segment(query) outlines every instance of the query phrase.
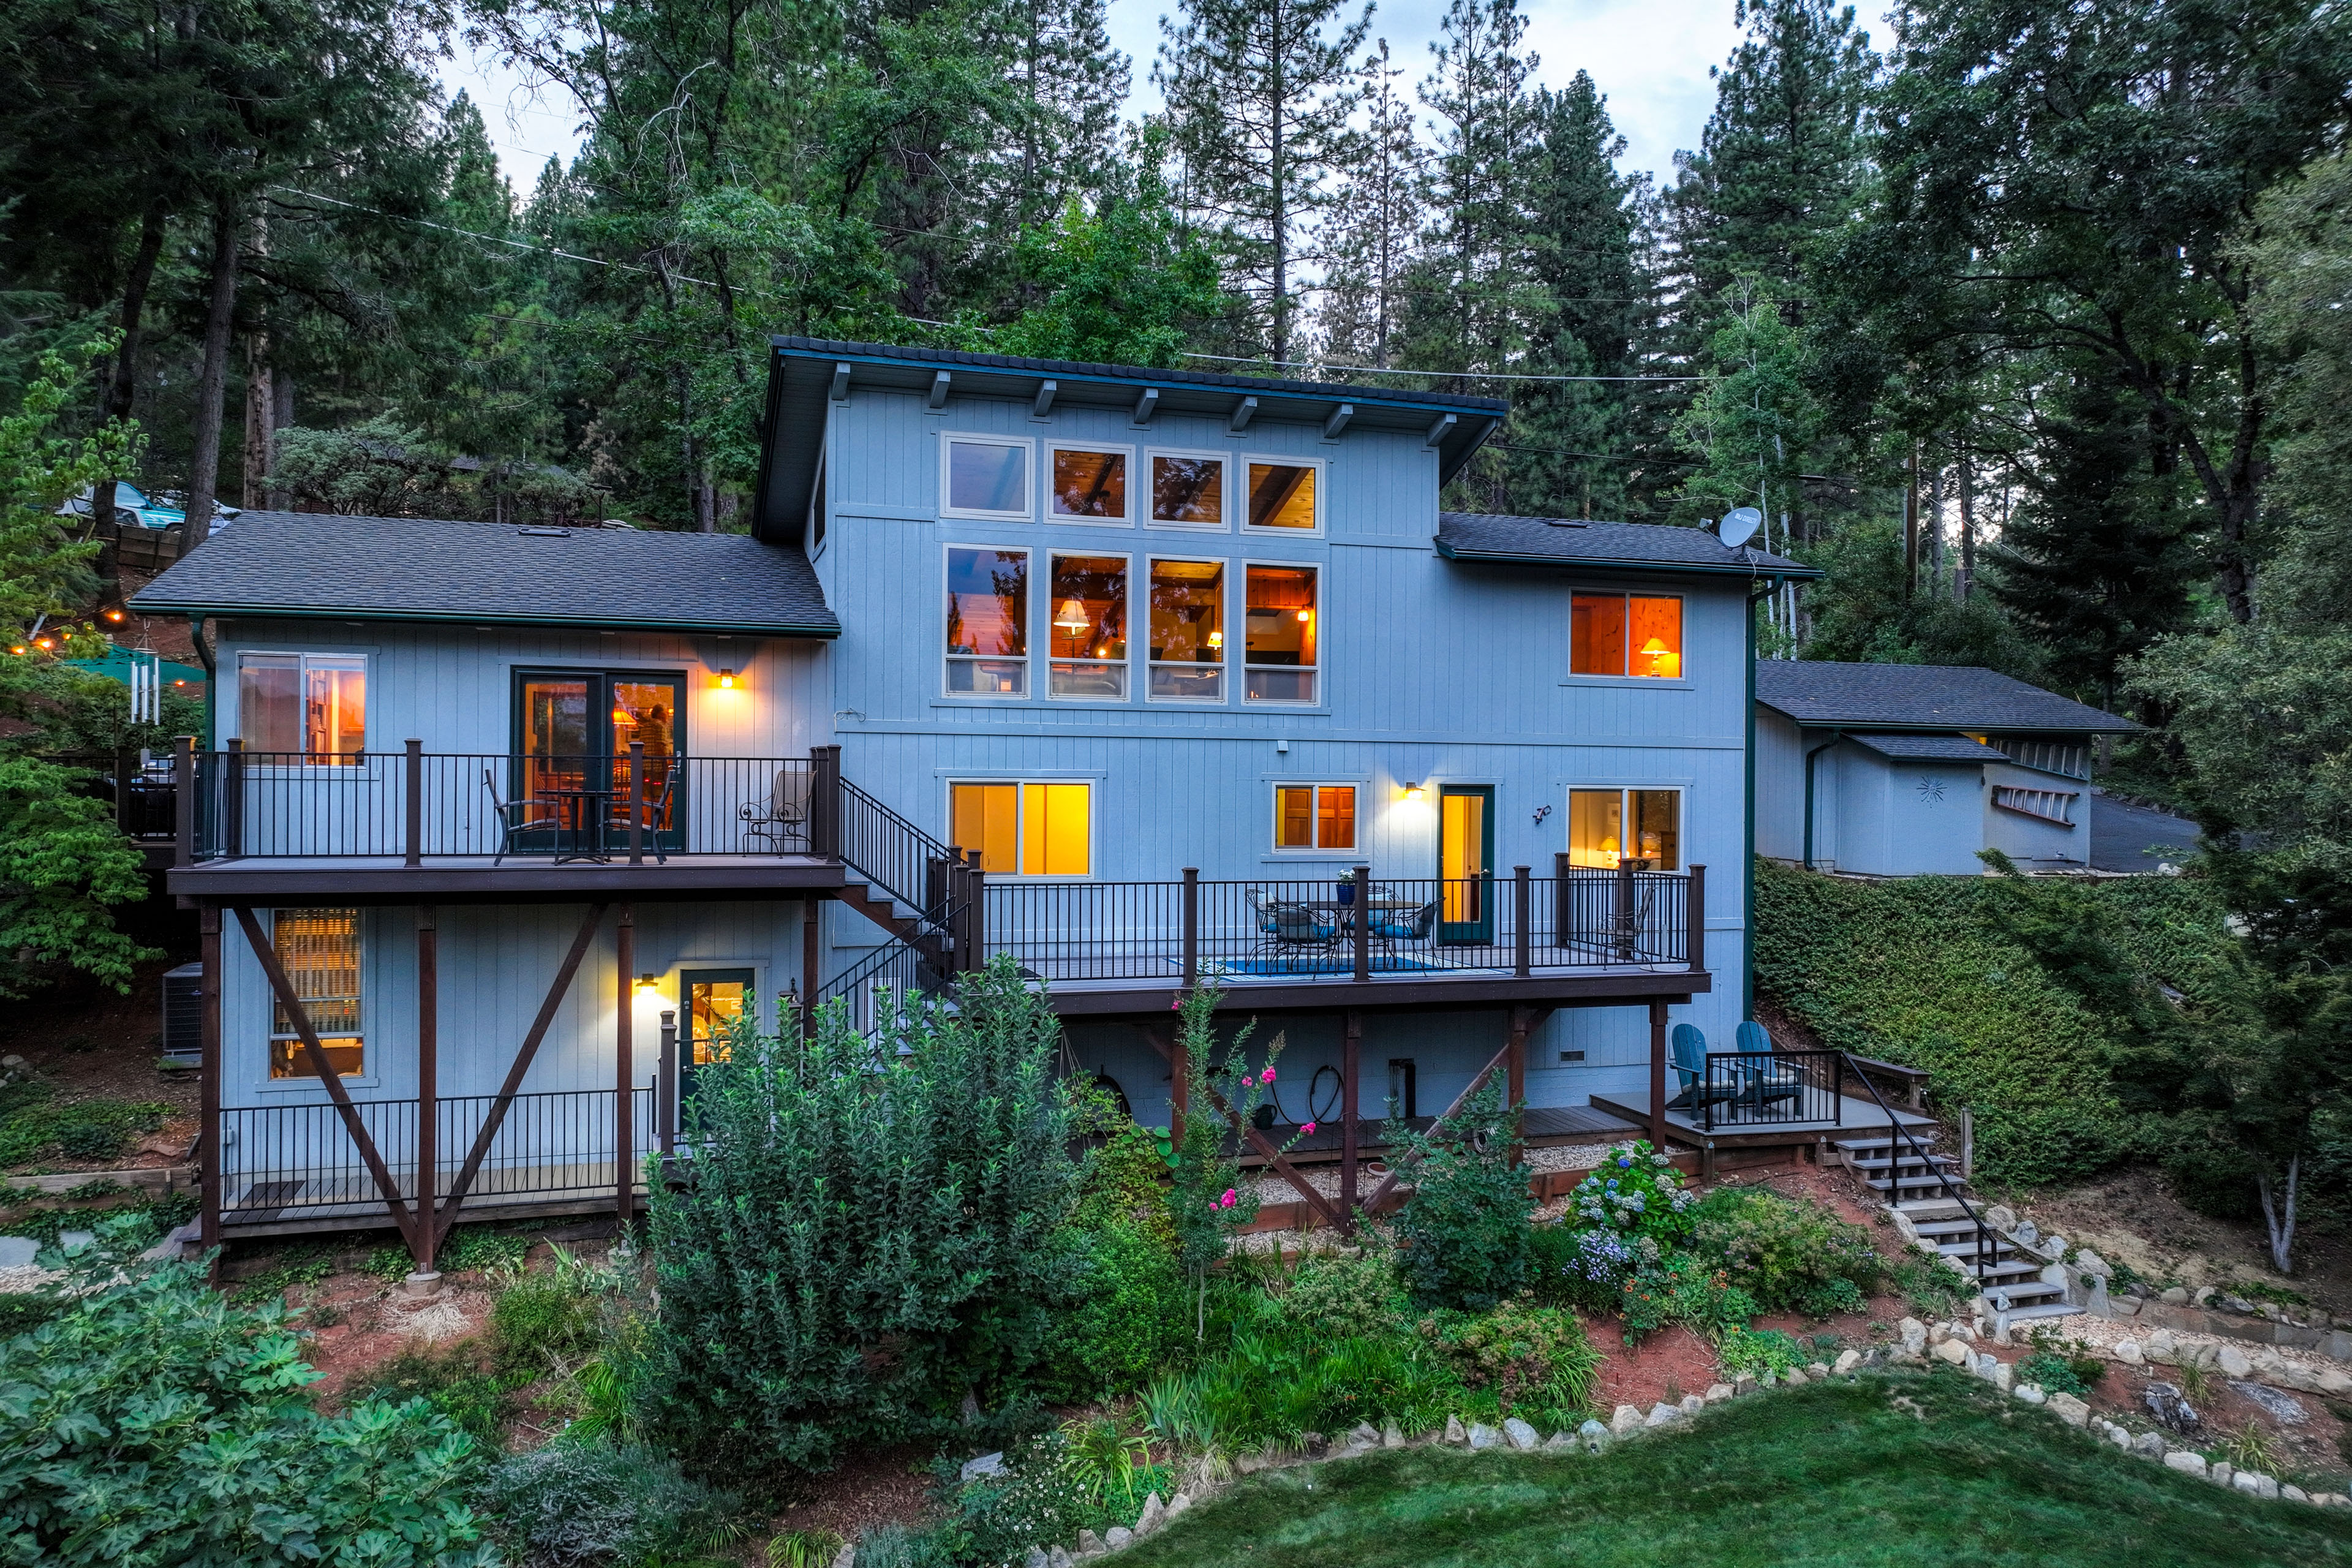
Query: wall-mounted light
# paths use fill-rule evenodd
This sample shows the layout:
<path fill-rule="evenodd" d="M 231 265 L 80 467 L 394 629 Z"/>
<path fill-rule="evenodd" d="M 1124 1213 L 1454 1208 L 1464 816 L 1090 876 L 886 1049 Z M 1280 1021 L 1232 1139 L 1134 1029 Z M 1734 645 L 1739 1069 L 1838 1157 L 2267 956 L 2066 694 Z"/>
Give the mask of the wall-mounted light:
<path fill-rule="evenodd" d="M 1420 802 L 1426 799 L 1426 792 L 1423 784 L 1418 782 L 1408 782 L 1402 786 L 1402 798 L 1409 802 Z"/>
<path fill-rule="evenodd" d="M 1313 611 L 1309 608 L 1301 608 L 1296 612 L 1296 619 L 1301 623 L 1310 623 L 1313 617 Z"/>
<path fill-rule="evenodd" d="M 652 972 L 639 974 L 635 984 L 635 994 L 639 997 L 659 997 L 659 984 L 656 976 Z"/>
<path fill-rule="evenodd" d="M 738 679 L 734 670 L 730 668 L 725 668 L 719 671 L 717 679 L 717 685 L 721 689 L 732 689 L 736 688 Z"/>

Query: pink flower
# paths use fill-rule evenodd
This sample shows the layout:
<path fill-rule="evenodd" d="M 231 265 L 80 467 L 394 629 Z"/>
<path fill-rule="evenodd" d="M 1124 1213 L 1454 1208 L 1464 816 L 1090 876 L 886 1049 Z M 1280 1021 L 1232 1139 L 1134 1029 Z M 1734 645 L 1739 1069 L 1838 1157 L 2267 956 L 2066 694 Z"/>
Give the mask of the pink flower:
<path fill-rule="evenodd" d="M 1223 1195 L 1221 1202 L 1221 1206 L 1229 1208 L 1234 1205 L 1236 1199 L 1236 1192 L 1229 1188 Z"/>
<path fill-rule="evenodd" d="M 1301 1131 L 1307 1134 L 1312 1134 L 1316 1130 L 1316 1122 L 1309 1121 L 1302 1125 Z"/>
<path fill-rule="evenodd" d="M 1276 1071 L 1272 1067 L 1268 1067 L 1264 1072 L 1261 1079 L 1262 1083 L 1272 1083 L 1276 1079 Z"/>

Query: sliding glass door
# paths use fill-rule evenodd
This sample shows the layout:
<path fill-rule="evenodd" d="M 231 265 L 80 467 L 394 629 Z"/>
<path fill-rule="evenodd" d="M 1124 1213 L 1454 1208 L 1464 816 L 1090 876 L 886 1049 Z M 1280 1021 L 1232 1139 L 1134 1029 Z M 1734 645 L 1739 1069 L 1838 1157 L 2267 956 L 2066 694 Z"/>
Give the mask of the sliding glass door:
<path fill-rule="evenodd" d="M 642 742 L 644 761 L 641 816 L 645 847 L 672 851 L 685 847 L 684 676 L 659 672 L 517 670 L 514 679 L 514 756 L 509 809 L 515 848 L 602 853 L 627 847 L 630 743 Z"/>

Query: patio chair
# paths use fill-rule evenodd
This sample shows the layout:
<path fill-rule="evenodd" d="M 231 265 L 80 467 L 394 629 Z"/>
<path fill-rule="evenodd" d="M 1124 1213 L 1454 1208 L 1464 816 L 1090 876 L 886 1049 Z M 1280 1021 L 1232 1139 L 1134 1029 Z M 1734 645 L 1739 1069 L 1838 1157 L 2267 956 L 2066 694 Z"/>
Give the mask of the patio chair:
<path fill-rule="evenodd" d="M 1371 912 L 1370 934 L 1384 952 L 1393 954 L 1400 944 L 1427 946 L 1433 931 L 1439 906 L 1437 900 L 1431 900 L 1413 910 L 1381 910 Z"/>
<path fill-rule="evenodd" d="M 674 758 L 663 773 L 657 792 L 647 795 L 643 801 L 645 845 L 655 852 L 657 863 L 666 865 L 666 852 L 660 836 L 669 818 L 682 764 Z M 625 794 L 616 793 L 607 823 L 608 830 L 620 836 L 620 841 L 625 846 L 630 826 L 629 805 Z"/>
<path fill-rule="evenodd" d="M 1290 958 L 1302 954 L 1329 953 L 1337 949 L 1339 924 L 1334 916 L 1297 902 L 1268 899 L 1260 889 L 1251 889 L 1251 899 L 1255 905 L 1259 946 L 1278 957 Z"/>
<path fill-rule="evenodd" d="M 1739 1024 L 1736 1031 L 1736 1047 L 1743 1056 L 1756 1059 L 1740 1063 L 1744 1083 L 1742 1097 L 1759 1107 L 1801 1099 L 1804 1084 L 1801 1075 L 1790 1065 L 1774 1060 L 1774 1045 L 1763 1026 L 1748 1019 Z"/>
<path fill-rule="evenodd" d="M 807 768 L 779 769 L 772 782 L 771 795 L 765 803 L 749 802 L 740 806 L 739 815 L 745 824 L 746 837 L 769 841 L 773 853 L 786 853 L 786 841 L 793 841 L 805 848 L 814 773 Z"/>
<path fill-rule="evenodd" d="M 1698 1115 L 1707 1105 L 1736 1102 L 1741 1089 L 1735 1084 L 1708 1082 L 1706 1038 L 1697 1027 L 1686 1023 L 1675 1025 L 1670 1033 L 1670 1066 L 1683 1085 L 1679 1093 L 1668 1100 L 1664 1109 Z"/>
<path fill-rule="evenodd" d="M 554 803 L 533 796 L 522 796 L 511 801 L 500 798 L 491 767 L 483 768 L 482 784 L 490 804 L 492 818 L 498 829 L 499 846 L 492 863 L 496 868 L 507 853 L 520 853 L 515 843 L 516 836 L 527 829 L 555 826 Z"/>

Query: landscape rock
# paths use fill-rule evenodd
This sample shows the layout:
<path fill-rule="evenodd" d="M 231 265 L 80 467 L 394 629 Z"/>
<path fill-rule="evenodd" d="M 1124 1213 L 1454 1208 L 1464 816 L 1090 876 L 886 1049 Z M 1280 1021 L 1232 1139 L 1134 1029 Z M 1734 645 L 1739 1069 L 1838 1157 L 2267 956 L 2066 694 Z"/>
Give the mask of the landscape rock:
<path fill-rule="evenodd" d="M 1470 1426 L 1467 1436 L 1468 1446 L 1475 1451 L 1483 1451 L 1499 1446 L 1503 1440 L 1503 1435 L 1496 1429 L 1477 1422 Z"/>
<path fill-rule="evenodd" d="M 854 1568 L 856 1552 L 856 1542 L 845 1542 L 831 1561 L 830 1568 Z"/>
<path fill-rule="evenodd" d="M 2133 1440 L 2132 1436 L 2126 1429 L 2111 1423 L 2103 1423 L 2103 1435 L 2116 1447 L 2126 1451 L 2131 1450 Z"/>
<path fill-rule="evenodd" d="M 1612 1429 L 1596 1419 L 1590 1418 L 1579 1426 L 1576 1436 L 1588 1451 L 1597 1453 L 1607 1447 L 1616 1436 Z"/>
<path fill-rule="evenodd" d="M 2231 1385 L 2233 1390 L 2259 1406 L 2283 1425 L 2303 1425 L 2310 1418 L 2307 1408 L 2290 1394 L 2257 1383 L 2233 1381 Z"/>
<path fill-rule="evenodd" d="M 1782 1379 L 1787 1385 L 1793 1387 L 1803 1386 L 1810 1379 L 1803 1369 L 1791 1367 Z"/>
<path fill-rule="evenodd" d="M 2312 1500 L 2311 1496 L 2302 1489 L 2291 1484 L 2282 1483 L 2280 1487 L 2280 1496 L 2286 1500 L 2307 1502 Z"/>
<path fill-rule="evenodd" d="M 2041 1238 L 2041 1234 L 2035 1223 L 2030 1220 L 2021 1220 L 2014 1226 L 2011 1232 L 2013 1238 L 2021 1244 L 2030 1246 L 2036 1244 Z"/>
<path fill-rule="evenodd" d="M 2162 1382 L 2149 1383 L 2145 1391 L 2145 1402 L 2154 1418 L 2161 1425 L 2174 1431 L 2186 1434 L 2198 1430 L 2200 1425 L 2198 1412 L 2188 1402 L 2177 1385 Z"/>
<path fill-rule="evenodd" d="M 1449 1415 L 1444 1435 L 1444 1440 L 1448 1443 L 1456 1444 L 1466 1442 L 1468 1436 L 1457 1415 Z"/>
<path fill-rule="evenodd" d="M 1522 1452 L 1533 1451 L 1540 1446 L 1540 1435 L 1527 1422 L 1515 1416 L 1507 1419 L 1503 1425 L 1503 1434 L 1516 1450 Z"/>
<path fill-rule="evenodd" d="M 2018 1225 L 2018 1217 L 2013 1209 L 2006 1205 L 1995 1205 L 1984 1211 L 1983 1218 L 1990 1227 L 1999 1232 L 2007 1233 L 2013 1231 Z"/>
<path fill-rule="evenodd" d="M 2234 1379 L 2245 1379 L 2252 1371 L 2252 1363 L 2242 1350 L 2233 1344 L 2223 1344 L 2220 1348 L 2216 1358 L 2220 1368 L 2225 1376 Z"/>
<path fill-rule="evenodd" d="M 2185 1288 L 2175 1286 L 2163 1290 L 2158 1299 L 2165 1303 L 2174 1305 L 2186 1305 L 2189 1300 L 2189 1293 Z"/>
<path fill-rule="evenodd" d="M 1722 1403 L 1728 1400 L 1734 1396 L 1734 1388 L 1729 1384 L 1718 1383 L 1709 1386 L 1703 1397 L 1704 1402 L 1707 1404 Z"/>
<path fill-rule="evenodd" d="M 1104 1542 L 1106 1550 L 1116 1551 L 1125 1548 L 1134 1539 L 1133 1532 L 1125 1526 L 1111 1526 L 1105 1533 Z"/>
<path fill-rule="evenodd" d="M 1822 1362 L 1815 1362 L 1808 1364 L 1806 1369 L 1811 1378 L 1817 1380 L 1825 1378 L 1831 1374 L 1832 1368 L 1829 1363 Z"/>
<path fill-rule="evenodd" d="M 2275 1500 L 2279 1495 L 2279 1484 L 2275 1478 L 2258 1472 L 2240 1470 L 2232 1477 L 2231 1484 L 2235 1489 L 2261 1498 Z"/>
<path fill-rule="evenodd" d="M 2079 1249 L 2073 1264 L 2080 1274 L 2105 1278 L 2111 1276 L 2113 1272 L 2112 1266 L 2093 1250 L 2086 1247 Z"/>
<path fill-rule="evenodd" d="M 960 1480 L 967 1483 L 978 1478 L 998 1476 L 1005 1473 L 1003 1451 L 996 1451 L 978 1457 L 966 1462 L 961 1467 Z"/>
<path fill-rule="evenodd" d="M 2159 1329 L 2148 1336 L 2145 1348 L 2147 1359 L 2160 1363 L 2172 1363 L 2178 1355 L 2178 1341 L 2169 1330 Z"/>
<path fill-rule="evenodd" d="M 1134 1527 L 1135 1533 L 1139 1536 L 1149 1534 L 1165 1522 L 1167 1515 L 1164 1505 L 1156 1490 L 1148 1495 L 1146 1501 Z"/>
<path fill-rule="evenodd" d="M 1384 1425 L 1381 1434 L 1381 1447 L 1388 1448 L 1398 1448 L 1405 1446 L 1406 1440 L 1398 1425 L 1392 1421 Z"/>
<path fill-rule="evenodd" d="M 1612 1435 L 1621 1436 L 1640 1429 L 1643 1424 L 1643 1413 L 1637 1405 L 1621 1405 L 1615 1408 L 1609 1425 Z"/>
<path fill-rule="evenodd" d="M 1383 1433 L 1368 1423 L 1360 1423 L 1349 1431 L 1349 1435 L 1351 1444 L 1370 1447 L 1381 1444 Z"/>
<path fill-rule="evenodd" d="M 2206 1306 L 2219 1292 L 2218 1287 L 2208 1285 L 2199 1289 L 2190 1299 L 2199 1306 Z"/>
<path fill-rule="evenodd" d="M 1732 1385 L 1734 1397 L 1753 1393 L 1758 1385 L 1756 1378 L 1751 1374 L 1741 1374 L 1735 1378 Z"/>
<path fill-rule="evenodd" d="M 1194 1502 L 1188 1493 L 1181 1491 L 1177 1491 L 1170 1501 L 1166 1510 L 1166 1519 L 1172 1520 L 1189 1510 Z"/>
<path fill-rule="evenodd" d="M 1077 1540 L 1078 1554 L 1082 1556 L 1093 1552 L 1100 1552 L 1104 1548 L 1104 1541 L 1090 1529 L 1081 1529 Z"/>
<path fill-rule="evenodd" d="M 1916 1319 L 1906 1316 L 1898 1324 L 1901 1348 L 1915 1354 L 1926 1350 L 1928 1331 L 1926 1325 Z"/>
<path fill-rule="evenodd" d="M 1546 1451 L 1575 1451 L 1580 1446 L 1575 1434 L 1563 1430 L 1555 1433 L 1543 1445 Z"/>
<path fill-rule="evenodd" d="M 1970 1353 L 1965 1342 L 1958 1340 L 1948 1338 L 1937 1344 L 1932 1352 L 1935 1357 L 1955 1366 L 1966 1366 L 1970 1358 Z"/>
<path fill-rule="evenodd" d="M 2048 1394 L 2047 1408 L 2069 1425 L 2079 1427 L 2086 1426 L 2090 1414 L 2089 1406 L 2085 1402 L 2073 1395 L 2062 1393 Z"/>
<path fill-rule="evenodd" d="M 1050 1559 L 1044 1550 L 1033 1544 L 1027 1551 L 1024 1563 L 1024 1568 L 1049 1568 Z"/>
<path fill-rule="evenodd" d="M 2014 1396 L 2022 1401 L 2033 1405 L 2043 1405 L 2048 1397 L 2038 1384 L 2021 1384 L 2012 1387 L 2011 1392 Z"/>
<path fill-rule="evenodd" d="M 2216 1461 L 2210 1465 L 2206 1472 L 2207 1479 L 2221 1486 L 2227 1487 L 2231 1484 L 2235 1473 L 2234 1467 L 2225 1462 Z"/>
<path fill-rule="evenodd" d="M 1654 1405 L 1643 1424 L 1646 1427 L 1658 1427 L 1666 1426 L 1683 1419 L 1683 1413 L 1680 1407 L 1661 1402 Z"/>
<path fill-rule="evenodd" d="M 2126 1364 L 2134 1365 L 2145 1364 L 2145 1357 L 2137 1342 L 2129 1338 L 2118 1342 L 2113 1349 L 2114 1359 Z"/>
<path fill-rule="evenodd" d="M 2168 1451 L 2164 1439 L 2159 1435 L 2151 1432 L 2139 1434 L 2132 1437 L 2131 1446 L 2134 1451 L 2141 1456 L 2159 1460 L 2163 1458 Z"/>
<path fill-rule="evenodd" d="M 1841 1374 L 1850 1373 L 1863 1362 L 1863 1354 L 1859 1350 L 1849 1348 L 1840 1353 L 1834 1364 L 1834 1371 Z"/>
<path fill-rule="evenodd" d="M 1057 1544 L 1050 1549 L 1047 1557 L 1048 1568 L 1073 1568 L 1073 1560 L 1066 1549 Z M 836 1562 L 835 1568 L 850 1568 Z M 851 1562 L 854 1565 L 854 1549 Z"/>
<path fill-rule="evenodd" d="M 1264 1453 L 1246 1452 L 1236 1457 L 1234 1460 L 1234 1468 L 1237 1473 L 1244 1475 L 1254 1474 L 1269 1468 L 1271 1461 Z"/>
<path fill-rule="evenodd" d="M 1680 1402 L 1680 1407 L 1685 1415 L 1694 1415 L 1704 1409 L 1706 1402 L 1702 1394 L 1686 1394 Z"/>
<path fill-rule="evenodd" d="M 2189 1450 L 2172 1450 L 2164 1454 L 2162 1461 L 2167 1468 L 2188 1474 L 2202 1476 L 2208 1471 L 2208 1463 L 2202 1456 Z"/>
<path fill-rule="evenodd" d="M 2011 1365 L 1996 1360 L 1985 1376 L 1997 1388 L 2004 1392 L 2010 1391 L 2013 1385 L 2013 1370 Z"/>

